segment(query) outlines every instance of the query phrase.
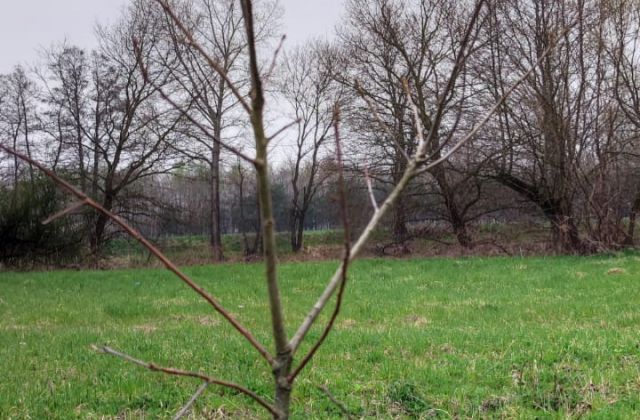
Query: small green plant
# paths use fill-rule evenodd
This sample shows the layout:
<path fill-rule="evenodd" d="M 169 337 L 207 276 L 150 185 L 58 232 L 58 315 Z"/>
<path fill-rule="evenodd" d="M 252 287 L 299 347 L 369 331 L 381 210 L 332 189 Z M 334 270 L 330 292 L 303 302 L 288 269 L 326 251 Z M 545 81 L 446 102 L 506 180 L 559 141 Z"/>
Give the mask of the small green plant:
<path fill-rule="evenodd" d="M 389 387 L 387 393 L 388 398 L 392 404 L 398 404 L 408 415 L 417 416 L 425 412 L 430 408 L 428 403 L 426 402 L 422 393 L 413 383 L 407 382 L 394 382 Z"/>

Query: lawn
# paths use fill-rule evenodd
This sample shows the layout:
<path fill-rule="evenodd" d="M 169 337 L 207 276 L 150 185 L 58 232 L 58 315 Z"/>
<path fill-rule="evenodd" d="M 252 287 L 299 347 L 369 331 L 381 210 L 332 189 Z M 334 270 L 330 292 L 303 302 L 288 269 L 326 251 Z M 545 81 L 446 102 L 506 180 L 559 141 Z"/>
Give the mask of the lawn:
<path fill-rule="evenodd" d="M 339 418 L 340 412 L 317 387 L 324 384 L 356 417 L 496 417 L 519 418 L 548 417 L 639 418 L 640 410 L 640 258 L 632 254 L 593 257 L 428 259 L 418 260 L 364 260 L 354 265 L 346 296 L 346 305 L 337 327 L 308 369 L 298 379 L 293 402 L 293 418 Z M 140 358 L 163 365 L 202 371 L 247 385 L 261 395 L 270 397 L 271 375 L 255 351 L 248 346 L 203 303 L 170 274 L 159 270 L 126 270 L 120 271 L 56 271 L 36 273 L 0 273 L 0 418 L 170 418 L 198 387 L 197 382 L 157 374 L 90 350 L 92 344 L 106 344 Z M 267 344 L 270 327 L 260 264 L 191 267 L 187 271 L 213 293 Z M 284 264 L 280 269 L 287 319 L 296 325 L 322 289 L 336 263 L 317 262 Z M 211 388 L 196 406 L 197 418 L 265 417 L 256 404 L 229 391 Z M 318 338 L 317 329 L 309 338 Z"/>

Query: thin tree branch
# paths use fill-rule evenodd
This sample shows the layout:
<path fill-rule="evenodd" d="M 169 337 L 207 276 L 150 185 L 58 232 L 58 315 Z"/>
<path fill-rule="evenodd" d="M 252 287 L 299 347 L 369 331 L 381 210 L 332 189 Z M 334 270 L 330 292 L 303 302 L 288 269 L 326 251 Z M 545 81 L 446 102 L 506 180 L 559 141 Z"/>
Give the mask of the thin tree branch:
<path fill-rule="evenodd" d="M 191 408 L 195 403 L 199 397 L 203 394 L 208 387 L 210 383 L 205 381 L 196 391 L 187 403 L 178 411 L 174 417 L 174 420 L 179 420 L 183 417 L 188 414 Z"/>
<path fill-rule="evenodd" d="M 414 122 L 416 130 L 416 136 L 419 144 L 423 144 L 425 140 L 424 137 L 424 128 L 420 117 L 420 113 L 416 104 L 413 100 L 409 85 L 407 80 L 403 78 L 402 83 L 403 88 L 411 109 L 414 115 Z M 422 157 L 418 156 L 416 157 L 419 159 Z"/>
<path fill-rule="evenodd" d="M 280 42 L 273 55 L 272 61 L 268 71 L 265 77 L 267 80 L 270 79 L 277 64 L 277 59 L 281 51 L 285 41 L 287 37 L 288 36 L 284 35 L 281 38 Z"/>
<path fill-rule="evenodd" d="M 301 122 L 301 118 L 299 118 L 287 124 L 281 128 L 273 134 L 267 138 L 268 142 L 272 141 L 274 139 L 281 134 L 290 128 L 300 123 Z"/>
<path fill-rule="evenodd" d="M 43 225 L 47 225 L 67 215 L 75 212 L 88 204 L 86 200 L 82 200 L 73 204 L 67 208 L 61 211 L 56 213 L 48 218 L 42 222 Z"/>
<path fill-rule="evenodd" d="M 205 300 L 221 315 L 271 364 L 273 363 L 273 358 L 262 344 L 237 320 L 210 294 L 183 272 L 155 246 L 148 241 L 145 237 L 119 217 L 106 209 L 98 203 L 91 199 L 84 193 L 69 183 L 64 180 L 35 160 L 10 148 L 0 144 L 0 148 L 9 154 L 31 164 L 37 168 L 62 188 L 84 202 L 90 207 L 109 218 L 140 243 L 164 265 L 168 270 L 172 272 Z"/>
<path fill-rule="evenodd" d="M 249 397 L 265 408 L 274 415 L 279 415 L 278 411 L 266 401 L 254 392 L 244 387 L 237 384 L 217 379 L 198 372 L 187 371 L 173 368 L 168 368 L 159 366 L 153 363 L 146 362 L 106 346 L 93 346 L 94 350 L 106 354 L 120 358 L 128 362 L 145 368 L 155 372 L 161 372 L 170 375 L 184 377 L 189 377 L 199 379 L 209 384 L 213 384 L 223 387 L 232 389 Z"/>
<path fill-rule="evenodd" d="M 351 413 L 342 402 L 337 399 L 329 390 L 325 385 L 318 386 L 318 387 L 327 397 L 331 402 L 337 406 L 340 410 L 349 420 L 353 419 L 353 417 Z"/>
<path fill-rule="evenodd" d="M 365 167 L 364 170 L 365 181 L 366 181 L 368 192 L 371 202 L 375 212 L 379 211 L 379 207 L 374 193 L 372 181 L 370 176 L 369 175 L 369 171 L 367 167 Z"/>

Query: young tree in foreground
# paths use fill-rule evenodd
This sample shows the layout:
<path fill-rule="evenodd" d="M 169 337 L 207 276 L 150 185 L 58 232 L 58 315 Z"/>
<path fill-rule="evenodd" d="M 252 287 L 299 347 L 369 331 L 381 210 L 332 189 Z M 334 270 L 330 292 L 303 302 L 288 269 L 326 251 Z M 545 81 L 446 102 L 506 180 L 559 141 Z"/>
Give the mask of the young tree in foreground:
<path fill-rule="evenodd" d="M 250 398 L 263 407 L 276 419 L 288 419 L 290 415 L 291 394 L 297 377 L 312 359 L 332 329 L 341 308 L 350 264 L 360 253 L 372 233 L 414 176 L 430 170 L 444 162 L 476 134 L 503 103 L 505 99 L 532 71 L 526 72 L 468 134 L 435 160 L 428 153 L 430 143 L 437 134 L 444 117 L 447 99 L 455 87 L 464 64 L 473 49 L 472 34 L 483 19 L 481 15 L 487 3 L 483 0 L 477 1 L 460 40 L 455 62 L 447 78 L 446 88 L 432 105 L 436 108 L 429 131 L 423 128 L 417 107 L 413 106 L 417 144 L 414 155 L 408 156 L 406 170 L 387 198 L 379 205 L 373 199 L 374 213 L 364 230 L 352 246 L 350 239 L 344 187 L 340 192 L 340 201 L 345 230 L 344 256 L 342 262 L 328 283 L 324 291 L 292 336 L 288 337 L 279 287 L 275 243 L 275 230 L 269 171 L 268 148 L 272 136 L 267 133 L 264 123 L 265 100 L 262 75 L 257 56 L 253 20 L 253 1 L 241 0 L 242 9 L 249 54 L 249 72 L 251 83 L 250 103 L 246 100 L 231 83 L 229 87 L 249 117 L 254 134 L 256 153 L 253 158 L 236 149 L 235 154 L 252 164 L 255 169 L 259 194 L 267 288 L 275 349 L 269 350 L 212 295 L 197 284 L 138 232 L 120 218 L 31 158 L 6 146 L 0 146 L 3 150 L 30 163 L 44 172 L 65 190 L 75 196 L 79 201 L 66 210 L 54 215 L 53 219 L 63 216 L 85 205 L 92 207 L 118 225 L 141 243 L 171 271 L 205 300 L 240 333 L 265 360 L 273 374 L 274 400 L 270 401 L 245 387 L 201 373 L 163 367 L 143 361 L 108 347 L 100 347 L 101 351 L 156 372 L 197 379 L 202 383 L 188 403 L 178 412 L 178 418 L 184 415 L 209 385 L 217 385 L 232 389 Z M 319 338 L 305 355 L 294 358 L 311 328 L 318 322 L 319 316 L 337 292 L 335 306 Z M 156 0 L 189 44 L 194 42 L 189 31 L 166 0 Z M 336 107 L 334 116 L 338 178 L 343 179 L 340 133 L 338 127 L 339 111 Z M 224 71 L 217 62 L 201 52 L 210 67 L 228 82 Z M 138 58 L 145 80 L 149 81 L 143 57 L 140 53 Z M 159 86 L 155 86 L 170 104 L 178 104 Z M 411 88 L 405 83 L 404 87 L 407 97 L 412 97 Z"/>

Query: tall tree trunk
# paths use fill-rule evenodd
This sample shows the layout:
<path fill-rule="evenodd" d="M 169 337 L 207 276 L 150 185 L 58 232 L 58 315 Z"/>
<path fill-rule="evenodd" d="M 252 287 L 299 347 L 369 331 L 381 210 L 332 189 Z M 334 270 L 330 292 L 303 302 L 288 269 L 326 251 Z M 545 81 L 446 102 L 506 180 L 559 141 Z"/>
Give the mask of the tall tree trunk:
<path fill-rule="evenodd" d="M 304 246 L 304 231 L 305 213 L 302 213 L 299 218 L 298 224 L 298 228 L 296 233 L 297 235 L 297 251 L 303 250 Z"/>
<path fill-rule="evenodd" d="M 90 235 L 90 246 L 91 258 L 93 261 L 93 266 L 98 267 L 100 259 L 101 259 L 103 250 L 106 227 L 108 220 L 106 216 L 100 213 L 96 217 L 94 226 Z"/>
<path fill-rule="evenodd" d="M 210 242 L 213 260 L 219 262 L 224 260 L 221 227 L 220 184 L 220 144 L 215 142 L 212 149 L 211 174 L 211 186 L 210 190 L 211 196 L 210 229 Z M 217 135 L 219 136 L 219 129 L 217 129 Z"/>
<path fill-rule="evenodd" d="M 214 132 L 214 138 L 218 141 L 214 141 L 212 145 L 211 166 L 211 215 L 210 243 L 212 251 L 212 257 L 215 262 L 220 262 L 224 260 L 221 225 L 220 185 L 220 168 L 222 133 L 223 114 L 225 83 L 223 78 L 221 78 L 218 87 L 218 96 L 215 113 L 211 108 L 209 112 L 212 120 Z"/>
<path fill-rule="evenodd" d="M 463 218 L 457 217 L 451 220 L 451 224 L 455 235 L 458 242 L 463 248 L 468 249 L 473 248 L 473 243 L 467 227 L 467 225 Z"/>
<path fill-rule="evenodd" d="M 570 254 L 583 253 L 587 251 L 586 244 L 580 239 L 578 227 L 575 222 L 575 218 L 570 204 L 563 201 L 546 202 L 543 208 L 544 213 L 550 222 L 551 226 L 553 245 L 557 252 Z"/>
<path fill-rule="evenodd" d="M 304 229 L 305 211 L 301 210 L 292 210 L 290 216 L 290 240 L 292 252 L 297 253 L 303 249 L 304 245 Z"/>
<path fill-rule="evenodd" d="M 393 241 L 400 243 L 404 243 L 408 235 L 406 208 L 406 206 L 403 199 L 399 199 L 396 203 L 394 207 L 393 216 Z"/>
<path fill-rule="evenodd" d="M 94 225 L 90 235 L 90 250 L 94 261 L 94 265 L 97 266 L 99 261 L 102 256 L 105 240 L 106 229 L 109 218 L 102 213 L 98 213 L 93 220 L 94 220 Z M 114 201 L 113 194 L 108 191 L 105 194 L 105 198 L 102 205 L 106 210 L 111 211 L 113 207 Z"/>
<path fill-rule="evenodd" d="M 463 248 L 468 249 L 472 248 L 472 240 L 468 230 L 467 223 L 455 198 L 455 194 L 447 179 L 443 167 L 437 167 L 432 172 L 444 199 L 445 208 L 447 212 L 447 218 L 455 235 L 458 242 Z"/>

